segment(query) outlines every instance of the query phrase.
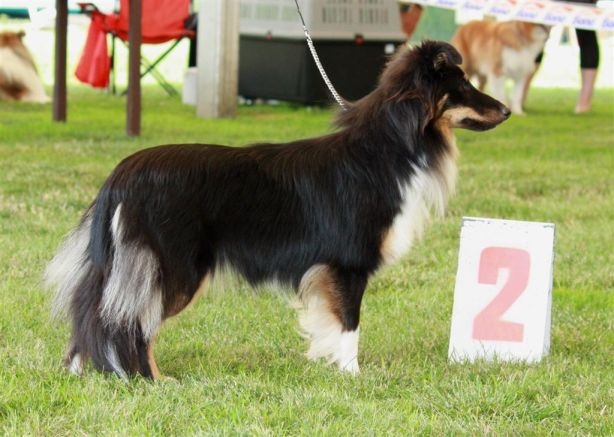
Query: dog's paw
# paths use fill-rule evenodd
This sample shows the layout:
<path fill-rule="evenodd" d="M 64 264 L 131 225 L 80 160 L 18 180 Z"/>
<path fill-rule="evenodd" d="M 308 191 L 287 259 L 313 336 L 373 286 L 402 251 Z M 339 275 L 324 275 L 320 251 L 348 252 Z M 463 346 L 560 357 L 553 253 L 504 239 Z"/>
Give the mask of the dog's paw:
<path fill-rule="evenodd" d="M 359 374 L 360 370 L 358 362 L 357 357 L 355 357 L 345 362 L 342 361 L 338 361 L 338 367 L 341 372 L 350 374 L 355 376 Z"/>
<path fill-rule="evenodd" d="M 82 376 L 84 363 L 80 353 L 76 353 L 69 362 L 65 364 L 65 366 L 69 374 L 80 376 Z"/>
<path fill-rule="evenodd" d="M 158 375 L 160 376 L 156 377 L 154 381 L 157 383 L 176 383 L 180 382 L 175 378 L 171 376 L 165 375 Z"/>

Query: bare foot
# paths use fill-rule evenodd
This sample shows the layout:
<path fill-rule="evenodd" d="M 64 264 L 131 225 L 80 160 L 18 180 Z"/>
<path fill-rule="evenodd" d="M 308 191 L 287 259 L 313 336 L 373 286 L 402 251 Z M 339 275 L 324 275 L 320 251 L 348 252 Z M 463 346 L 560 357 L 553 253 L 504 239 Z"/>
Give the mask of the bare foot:
<path fill-rule="evenodd" d="M 581 114 L 589 112 L 591 110 L 591 106 L 590 104 L 586 105 L 583 105 L 577 104 L 574 111 L 575 114 Z"/>

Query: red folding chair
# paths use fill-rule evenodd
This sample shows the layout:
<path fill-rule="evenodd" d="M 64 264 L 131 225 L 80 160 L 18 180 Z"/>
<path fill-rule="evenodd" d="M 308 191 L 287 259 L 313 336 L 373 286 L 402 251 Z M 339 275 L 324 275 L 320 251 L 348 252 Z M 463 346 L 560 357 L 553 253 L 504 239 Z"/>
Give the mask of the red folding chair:
<path fill-rule="evenodd" d="M 93 5 L 89 3 L 80 3 L 81 8 L 91 16 L 92 21 L 89 28 L 88 35 L 81 59 L 75 72 L 78 79 L 95 87 L 109 87 L 109 72 L 113 71 L 112 91 L 115 92 L 115 73 L 114 69 L 115 49 L 115 39 L 119 38 L 127 46 L 128 36 L 129 10 L 129 0 L 120 0 L 119 13 L 105 14 L 101 12 Z M 141 55 L 141 78 L 150 73 L 169 95 L 178 94 L 177 92 L 155 67 L 180 43 L 183 38 L 195 38 L 195 30 L 185 26 L 190 16 L 190 0 L 142 0 L 142 44 L 158 44 L 173 41 L 169 48 L 152 62 Z M 112 37 L 111 55 L 109 59 L 106 41 L 108 33 Z"/>

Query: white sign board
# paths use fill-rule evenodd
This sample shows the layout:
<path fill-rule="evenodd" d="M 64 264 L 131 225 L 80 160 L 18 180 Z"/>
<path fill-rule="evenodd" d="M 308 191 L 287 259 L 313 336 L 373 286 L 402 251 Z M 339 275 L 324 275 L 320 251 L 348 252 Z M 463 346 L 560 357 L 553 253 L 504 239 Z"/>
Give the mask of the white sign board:
<path fill-rule="evenodd" d="M 539 361 L 549 351 L 550 337 L 554 244 L 554 224 L 464 217 L 461 230 L 460 245 L 452 319 L 449 352 L 449 360 L 458 361 L 481 359 L 494 359 L 516 361 Z"/>

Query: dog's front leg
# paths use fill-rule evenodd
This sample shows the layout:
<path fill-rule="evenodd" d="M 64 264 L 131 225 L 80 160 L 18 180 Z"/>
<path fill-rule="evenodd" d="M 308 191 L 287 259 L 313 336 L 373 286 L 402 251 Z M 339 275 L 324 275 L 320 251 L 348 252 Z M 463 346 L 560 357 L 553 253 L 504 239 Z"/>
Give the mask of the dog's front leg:
<path fill-rule="evenodd" d="M 512 94 L 511 105 L 511 109 L 514 114 L 519 115 L 523 115 L 525 114 L 523 110 L 525 94 L 525 89 L 529 76 L 524 76 L 515 80 Z"/>
<path fill-rule="evenodd" d="M 299 297 L 301 301 L 301 309 L 299 320 L 304 336 L 311 341 L 307 354 L 308 358 L 315 360 L 322 358 L 326 359 L 329 363 L 335 363 L 341 371 L 355 374 L 359 374 L 358 353 L 359 325 L 360 307 L 367 280 L 367 274 L 359 271 L 334 268 L 323 265 L 316 265 L 307 271 L 303 277 L 299 289 Z"/>
<path fill-rule="evenodd" d="M 505 90 L 505 76 L 501 75 L 491 74 L 488 78 L 488 82 L 490 94 L 492 97 L 501 102 L 506 103 L 508 99 L 507 98 Z"/>

